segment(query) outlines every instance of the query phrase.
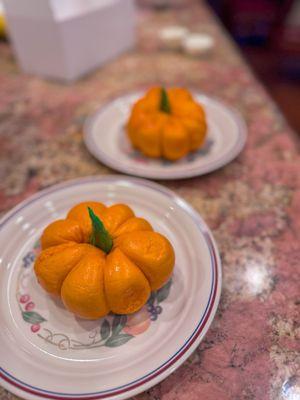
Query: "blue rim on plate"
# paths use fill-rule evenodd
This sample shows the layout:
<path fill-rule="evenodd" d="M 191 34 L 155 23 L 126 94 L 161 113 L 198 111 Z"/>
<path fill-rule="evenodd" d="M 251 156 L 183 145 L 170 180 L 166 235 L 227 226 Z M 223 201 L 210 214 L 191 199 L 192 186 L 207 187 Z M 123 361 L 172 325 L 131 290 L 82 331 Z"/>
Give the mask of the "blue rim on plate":
<path fill-rule="evenodd" d="M 129 181 L 138 185 L 150 188 L 159 192 L 170 198 L 188 214 L 190 215 L 203 235 L 210 253 L 212 274 L 212 278 L 209 298 L 204 313 L 200 316 L 199 321 L 194 330 L 181 348 L 166 361 L 161 365 L 146 375 L 136 380 L 125 385 L 108 390 L 89 393 L 82 393 L 78 394 L 70 393 L 63 393 L 50 391 L 34 386 L 22 381 L 8 373 L 1 365 L 0 370 L 0 381 L 3 386 L 19 395 L 23 392 L 40 397 L 59 400 L 72 398 L 88 400 L 111 398 L 115 396 L 121 396 L 118 398 L 123 398 L 128 396 L 129 392 L 144 386 L 140 391 L 145 390 L 164 379 L 185 361 L 198 345 L 207 331 L 212 321 L 218 306 L 221 290 L 222 273 L 221 270 L 221 262 L 215 242 L 209 229 L 198 213 L 184 200 L 173 192 L 165 188 L 158 184 L 145 180 L 137 178 L 126 177 L 115 175 L 110 175 L 101 177 L 97 176 L 77 179 L 55 185 L 50 188 L 41 191 L 21 203 L 5 215 L 0 221 L 0 231 L 4 228 L 11 218 L 15 217 L 20 211 L 36 201 L 50 194 L 72 186 L 82 185 L 97 181 L 106 181 L 121 185 Z"/>

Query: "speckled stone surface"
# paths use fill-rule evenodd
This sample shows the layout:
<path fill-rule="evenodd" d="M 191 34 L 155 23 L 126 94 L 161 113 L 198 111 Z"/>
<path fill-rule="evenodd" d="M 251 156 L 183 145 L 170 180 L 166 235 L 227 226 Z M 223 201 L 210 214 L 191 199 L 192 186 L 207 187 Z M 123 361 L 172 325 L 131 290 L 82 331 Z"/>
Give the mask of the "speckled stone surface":
<path fill-rule="evenodd" d="M 84 119 L 90 111 L 112 98 L 137 88 L 143 88 L 155 83 L 188 86 L 217 97 L 238 109 L 246 119 L 249 135 L 246 148 L 236 160 L 225 167 L 204 177 L 175 182 L 161 182 L 190 202 L 208 222 L 217 240 L 222 257 L 224 275 L 222 297 L 217 315 L 205 339 L 190 358 L 171 376 L 147 392 L 135 397 L 139 400 L 217 400 L 254 400 L 300 399 L 300 329 L 299 324 L 300 292 L 300 168 L 299 141 L 263 88 L 256 80 L 220 27 L 204 6 L 198 3 L 181 9 L 156 12 L 145 10 L 139 10 L 138 44 L 135 49 L 72 85 L 62 85 L 22 74 L 14 61 L 10 47 L 4 43 L 0 43 L 0 205 L 3 213 L 38 190 L 64 180 L 88 175 L 113 173 L 109 169 L 97 162 L 87 151 L 83 144 L 81 127 Z M 215 37 L 216 46 L 212 55 L 204 59 L 190 58 L 180 53 L 162 51 L 157 40 L 157 32 L 159 28 L 176 22 L 187 26 L 195 31 L 208 32 Z M 0 388 L 0 400 L 15 399 L 13 395 Z"/>

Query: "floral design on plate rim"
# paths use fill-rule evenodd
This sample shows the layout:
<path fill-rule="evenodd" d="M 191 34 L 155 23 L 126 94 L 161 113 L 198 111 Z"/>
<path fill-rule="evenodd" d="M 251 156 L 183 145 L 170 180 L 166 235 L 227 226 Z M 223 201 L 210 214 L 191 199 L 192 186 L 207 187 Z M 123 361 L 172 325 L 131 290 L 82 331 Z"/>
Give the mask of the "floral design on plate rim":
<path fill-rule="evenodd" d="M 99 320 L 99 327 L 89 333 L 87 341 L 79 341 L 61 332 L 54 332 L 48 325 L 41 327 L 41 324 L 47 323 L 47 319 L 43 317 L 40 313 L 34 310 L 36 306 L 27 290 L 25 280 L 33 272 L 33 266 L 36 256 L 40 249 L 40 243 L 36 242 L 33 249 L 24 256 L 22 262 L 22 267 L 19 273 L 16 295 L 17 302 L 23 319 L 26 323 L 31 324 L 30 328 L 33 333 L 46 342 L 51 344 L 57 347 L 61 350 L 74 350 L 89 349 L 103 347 L 114 348 L 125 344 L 136 336 L 146 331 L 150 326 L 152 322 L 156 321 L 163 310 L 161 304 L 169 295 L 172 283 L 172 278 L 161 289 L 152 293 L 146 305 L 136 313 L 131 315 L 119 315 L 111 313 L 107 316 Z"/>

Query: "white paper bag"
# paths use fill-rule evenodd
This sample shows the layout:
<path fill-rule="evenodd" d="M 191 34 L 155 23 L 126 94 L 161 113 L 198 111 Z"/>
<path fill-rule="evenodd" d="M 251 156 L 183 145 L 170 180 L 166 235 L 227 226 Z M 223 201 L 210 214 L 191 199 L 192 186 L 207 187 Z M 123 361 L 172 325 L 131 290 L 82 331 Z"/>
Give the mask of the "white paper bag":
<path fill-rule="evenodd" d="M 135 17 L 133 0 L 3 0 L 8 25 L 9 33 L 17 59 L 21 67 L 25 72 L 58 79 L 73 80 L 112 59 L 133 46 L 134 42 Z"/>

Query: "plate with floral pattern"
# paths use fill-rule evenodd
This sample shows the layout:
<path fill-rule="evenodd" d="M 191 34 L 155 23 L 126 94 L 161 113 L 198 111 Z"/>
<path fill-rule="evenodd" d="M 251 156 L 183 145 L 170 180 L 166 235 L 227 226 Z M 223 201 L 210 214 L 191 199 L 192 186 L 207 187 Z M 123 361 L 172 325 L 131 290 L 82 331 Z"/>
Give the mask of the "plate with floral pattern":
<path fill-rule="evenodd" d="M 44 398 L 59 399 L 124 399 L 146 390 L 166 377 L 185 361 L 202 340 L 212 321 L 217 308 L 221 287 L 221 265 L 217 247 L 210 231 L 202 219 L 185 201 L 161 186 L 141 179 L 118 176 L 98 176 L 69 181 L 39 192 L 15 208 L 2 218 L 0 226 L 1 265 L 0 272 L 0 384 L 20 397 L 28 399 Z M 84 320 L 76 317 L 65 309 L 60 301 L 48 296 L 37 283 L 33 270 L 34 261 L 40 250 L 39 236 L 49 222 L 65 216 L 67 211 L 75 204 L 86 200 L 94 200 L 109 204 L 120 202 L 128 204 L 137 214 L 151 221 L 154 229 L 168 237 L 175 249 L 176 261 L 173 275 L 164 287 L 151 294 L 146 305 L 137 313 L 130 315 L 113 315 L 94 321 Z"/>
<path fill-rule="evenodd" d="M 153 179 L 162 179 L 166 180 L 188 178 L 205 174 L 213 171 L 225 165 L 235 158 L 242 150 L 246 142 L 247 132 L 244 121 L 238 112 L 218 100 L 199 93 L 193 93 L 193 97 L 204 107 L 206 114 L 208 129 L 207 137 L 204 146 L 197 151 L 189 153 L 186 157 L 174 162 L 163 159 L 154 159 L 145 156 L 133 148 L 127 137 L 124 127 L 129 116 L 132 105 L 143 94 L 139 92 L 120 97 L 112 101 L 89 117 L 84 126 L 84 140 L 88 149 L 96 159 L 113 169 L 128 174 Z"/>

